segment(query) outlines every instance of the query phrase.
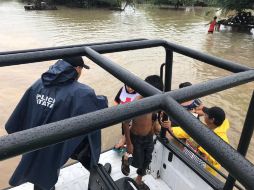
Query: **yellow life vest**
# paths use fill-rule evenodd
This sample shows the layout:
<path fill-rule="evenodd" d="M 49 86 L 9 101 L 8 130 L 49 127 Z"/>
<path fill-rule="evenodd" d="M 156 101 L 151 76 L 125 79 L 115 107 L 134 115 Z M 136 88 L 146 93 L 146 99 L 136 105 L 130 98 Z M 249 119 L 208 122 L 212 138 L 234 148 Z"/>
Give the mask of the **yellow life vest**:
<path fill-rule="evenodd" d="M 221 124 L 223 125 L 221 125 L 215 129 L 214 128 L 214 133 L 216 134 L 226 142 L 229 143 L 229 141 L 227 135 L 227 130 L 228 130 L 230 126 L 229 127 L 229 123 L 228 119 L 225 119 L 223 123 Z M 216 169 L 220 169 L 221 167 L 221 165 L 207 152 L 201 147 L 198 148 L 200 152 L 204 154 L 207 159 Z M 207 165 L 206 166 L 206 170 L 210 172 L 211 174 L 215 176 L 216 174 L 216 173 L 212 168 Z"/>
<path fill-rule="evenodd" d="M 229 141 L 226 133 L 229 128 L 229 123 L 228 119 L 225 119 L 223 123 L 219 126 L 213 130 L 215 134 L 219 136 L 221 138 L 226 142 L 229 143 Z M 198 150 L 203 154 L 204 154 L 207 159 L 216 169 L 220 169 L 221 165 L 210 155 L 201 147 L 199 147 Z M 172 127 L 173 132 L 176 137 L 182 139 L 187 139 L 191 137 L 180 127 Z M 212 168 L 207 165 L 206 166 L 206 170 L 209 171 L 212 175 L 216 175 L 216 173 Z"/>

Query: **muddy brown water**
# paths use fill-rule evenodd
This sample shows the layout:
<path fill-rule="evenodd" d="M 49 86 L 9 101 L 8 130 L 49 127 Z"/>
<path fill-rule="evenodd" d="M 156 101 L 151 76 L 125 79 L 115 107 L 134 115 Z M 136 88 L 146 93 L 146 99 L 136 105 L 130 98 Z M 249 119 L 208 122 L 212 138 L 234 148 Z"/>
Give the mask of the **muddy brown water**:
<path fill-rule="evenodd" d="M 254 51 L 254 35 L 242 33 L 234 33 L 224 30 L 208 36 L 206 24 L 212 16 L 206 16 L 207 9 L 189 9 L 185 11 L 166 10 L 148 7 L 139 7 L 134 11 L 129 9 L 125 12 L 118 12 L 94 9 L 73 9 L 61 7 L 56 11 L 24 11 L 23 4 L 16 1 L 1 0 L 0 5 L 0 42 L 0 51 L 7 51 L 23 49 L 55 46 L 88 43 L 139 38 L 158 39 L 163 39 L 236 62 L 253 67 Z M 5 67 L 0 67 L 0 136 L 6 135 L 4 128 L 5 123 L 25 91 L 53 62 L 43 62 L 26 65 Z M 233 147 L 237 146 L 253 88 L 253 82 L 242 86 L 201 98 L 205 105 L 210 106 L 217 105 L 224 108 L 231 124 L 229 132 L 230 143 Z M 131 71 L 142 79 L 151 74 L 159 74 L 159 65 L 164 62 L 164 50 L 160 47 L 150 49 L 104 55 L 123 67 Z M 231 73 L 174 53 L 173 81 L 172 88 L 177 89 L 179 83 L 187 81 L 197 83 L 228 75 Z M 94 88 L 97 94 L 103 94 L 107 96 L 112 107 L 115 94 L 123 84 L 88 59 L 84 58 L 87 63 L 92 68 L 88 71 L 84 72 L 80 80 Z M 8 180 L 16 166 L 20 157 L 16 157 L 11 159 L 0 162 L 0 189 L 8 186 Z M 120 135 L 120 127 L 116 125 L 103 131 L 103 150 L 111 147 L 117 142 Z M 254 162 L 253 137 L 247 157 L 250 161 Z"/>

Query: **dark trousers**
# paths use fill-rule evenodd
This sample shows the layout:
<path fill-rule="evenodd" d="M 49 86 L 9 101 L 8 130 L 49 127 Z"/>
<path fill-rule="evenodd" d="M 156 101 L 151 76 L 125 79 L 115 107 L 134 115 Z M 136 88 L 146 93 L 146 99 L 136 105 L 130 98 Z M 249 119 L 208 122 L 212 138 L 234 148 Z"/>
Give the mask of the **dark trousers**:
<path fill-rule="evenodd" d="M 146 175 L 146 171 L 152 159 L 152 154 L 154 147 L 153 139 L 153 135 L 151 134 L 144 136 L 135 135 L 131 133 L 130 132 L 130 136 L 133 146 L 133 159 L 131 163 L 132 166 L 138 168 L 137 170 L 137 174 L 141 176 L 142 176 Z"/>
<path fill-rule="evenodd" d="M 72 153 L 71 158 L 78 161 L 89 171 L 90 171 L 91 152 L 89 143 L 87 138 L 85 138 L 78 146 L 75 150 L 73 154 Z"/>

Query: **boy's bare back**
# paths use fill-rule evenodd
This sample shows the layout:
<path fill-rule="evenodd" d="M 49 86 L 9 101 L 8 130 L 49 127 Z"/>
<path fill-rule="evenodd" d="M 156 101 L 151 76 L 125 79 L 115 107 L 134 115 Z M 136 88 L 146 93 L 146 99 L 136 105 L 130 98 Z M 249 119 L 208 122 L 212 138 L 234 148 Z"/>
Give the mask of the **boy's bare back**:
<path fill-rule="evenodd" d="M 132 121 L 132 125 L 131 129 L 130 129 L 132 133 L 136 135 L 145 136 L 152 133 L 153 132 L 153 128 L 152 113 L 147 114 L 143 115 L 133 118 Z M 139 100 L 143 98 L 140 94 L 139 96 L 136 97 L 135 100 Z"/>

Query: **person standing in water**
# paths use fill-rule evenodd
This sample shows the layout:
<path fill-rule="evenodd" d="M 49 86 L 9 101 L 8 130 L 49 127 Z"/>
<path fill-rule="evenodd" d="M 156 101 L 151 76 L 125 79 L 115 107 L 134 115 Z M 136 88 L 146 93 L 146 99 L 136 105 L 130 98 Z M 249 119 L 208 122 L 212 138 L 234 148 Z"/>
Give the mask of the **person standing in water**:
<path fill-rule="evenodd" d="M 208 34 L 213 34 L 213 33 L 215 29 L 216 24 L 217 22 L 216 23 L 217 18 L 215 15 L 213 20 L 213 22 L 212 20 L 209 24 L 211 25 L 209 25 Z"/>

